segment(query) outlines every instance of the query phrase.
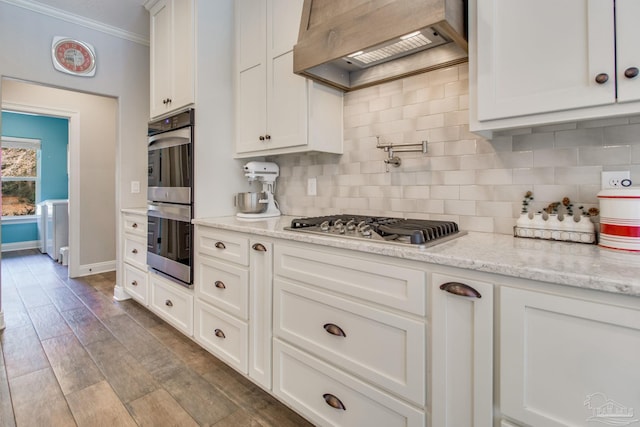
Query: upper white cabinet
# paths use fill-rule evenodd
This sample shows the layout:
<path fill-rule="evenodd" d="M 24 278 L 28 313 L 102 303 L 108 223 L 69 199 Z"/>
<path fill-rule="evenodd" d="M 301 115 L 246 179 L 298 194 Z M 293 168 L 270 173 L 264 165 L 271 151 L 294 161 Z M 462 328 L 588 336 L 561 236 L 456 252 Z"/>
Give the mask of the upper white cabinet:
<path fill-rule="evenodd" d="M 247 157 L 261 155 L 308 151 L 342 152 L 342 93 L 314 83 L 293 73 L 293 47 L 297 40 L 303 0 L 239 0 L 235 2 L 236 15 L 236 157 Z"/>
<path fill-rule="evenodd" d="M 492 130 L 627 114 L 637 112 L 640 95 L 640 77 L 635 77 L 640 66 L 640 51 L 635 47 L 635 23 L 640 17 L 640 2 L 632 0 L 618 0 L 614 9 L 614 0 L 568 0 L 560 2 L 549 0 L 532 2 L 504 0 L 477 0 L 470 5 L 470 48 L 471 131 Z"/>
<path fill-rule="evenodd" d="M 150 117 L 157 117 L 194 103 L 195 97 L 194 81 L 195 69 L 195 41 L 194 0 L 160 0 L 150 8 L 150 69 L 151 73 L 150 84 Z"/>

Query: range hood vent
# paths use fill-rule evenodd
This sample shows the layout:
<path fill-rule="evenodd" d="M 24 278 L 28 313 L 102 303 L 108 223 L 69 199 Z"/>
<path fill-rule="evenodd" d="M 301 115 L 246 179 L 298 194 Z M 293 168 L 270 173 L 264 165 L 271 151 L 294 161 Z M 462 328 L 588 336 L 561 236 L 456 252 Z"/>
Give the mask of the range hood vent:
<path fill-rule="evenodd" d="M 351 0 L 347 2 L 340 0 L 305 0 L 303 9 L 298 42 L 294 47 L 294 72 L 314 80 L 345 91 L 358 89 L 416 74 L 461 63 L 467 61 L 466 20 L 466 0 Z"/>

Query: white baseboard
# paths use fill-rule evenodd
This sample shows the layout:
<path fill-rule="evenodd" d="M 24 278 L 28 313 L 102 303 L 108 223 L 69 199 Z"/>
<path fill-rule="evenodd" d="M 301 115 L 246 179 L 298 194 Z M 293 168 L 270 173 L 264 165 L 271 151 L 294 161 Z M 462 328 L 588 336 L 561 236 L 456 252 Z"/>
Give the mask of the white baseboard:
<path fill-rule="evenodd" d="M 98 263 L 92 264 L 80 265 L 78 271 L 78 275 L 74 277 L 80 277 L 85 276 L 107 272 L 114 271 L 116 270 L 116 262 L 115 260 L 109 261 Z"/>
<path fill-rule="evenodd" d="M 34 241 L 29 241 L 9 243 L 1 243 L 1 251 L 6 252 L 22 250 L 33 249 L 37 249 L 39 246 L 39 241 L 38 240 Z"/>
<path fill-rule="evenodd" d="M 114 288 L 114 300 L 119 301 L 123 301 L 129 299 L 131 299 L 131 296 L 127 293 L 126 292 L 122 286 L 116 285 Z"/>

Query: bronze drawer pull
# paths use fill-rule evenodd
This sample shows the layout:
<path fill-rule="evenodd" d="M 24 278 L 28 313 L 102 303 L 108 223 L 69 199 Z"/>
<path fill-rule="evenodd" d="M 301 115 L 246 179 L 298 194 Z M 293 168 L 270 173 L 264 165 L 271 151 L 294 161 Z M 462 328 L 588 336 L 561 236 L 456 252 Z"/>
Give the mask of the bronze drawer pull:
<path fill-rule="evenodd" d="M 596 75 L 595 79 L 596 83 L 601 84 L 603 84 L 607 82 L 609 78 L 608 74 L 606 73 L 601 73 L 597 75 Z"/>
<path fill-rule="evenodd" d="M 172 301 L 168 299 L 166 300 L 165 301 L 165 305 L 169 307 L 172 307 L 173 305 Z"/>
<path fill-rule="evenodd" d="M 256 250 L 257 251 L 266 252 L 267 250 L 265 246 L 263 244 L 259 243 L 254 243 L 256 244 L 252 245 L 252 249 Z"/>
<path fill-rule="evenodd" d="M 339 398 L 329 393 L 323 394 L 323 396 L 326 403 L 330 406 L 336 409 L 338 409 L 346 411 L 346 408 Z"/>
<path fill-rule="evenodd" d="M 624 72 L 625 77 L 631 79 L 637 77 L 640 72 L 640 70 L 636 67 L 628 67 Z"/>
<path fill-rule="evenodd" d="M 467 297 L 481 298 L 481 294 L 477 290 L 472 287 L 462 283 L 456 282 L 448 282 L 441 285 L 440 289 L 456 295 Z"/>
<path fill-rule="evenodd" d="M 133 280 L 131 283 L 132 286 L 137 286 L 138 284 L 136 280 Z"/>
<path fill-rule="evenodd" d="M 138 250 L 134 248 L 131 252 L 134 254 L 137 254 L 138 252 Z"/>
<path fill-rule="evenodd" d="M 260 141 L 264 141 L 265 139 L 265 137 L 261 135 L 260 134 L 259 139 Z"/>
<path fill-rule="evenodd" d="M 332 323 L 328 323 L 323 326 L 326 332 L 333 335 L 338 336 L 345 337 L 346 339 L 346 335 L 342 328 Z"/>
<path fill-rule="evenodd" d="M 137 223 L 133 223 L 132 225 L 132 229 L 133 227 L 134 229 L 138 227 L 138 224 Z"/>
<path fill-rule="evenodd" d="M 220 329 L 215 329 L 214 332 L 216 337 L 223 338 L 223 339 L 227 337 L 225 336 L 224 332 Z"/>
<path fill-rule="evenodd" d="M 219 249 L 226 249 L 226 247 L 223 242 L 217 241 L 219 242 L 216 242 L 214 246 Z"/>
<path fill-rule="evenodd" d="M 221 281 L 215 281 L 214 284 L 216 288 L 222 289 L 226 289 L 226 288 L 225 284 Z"/>

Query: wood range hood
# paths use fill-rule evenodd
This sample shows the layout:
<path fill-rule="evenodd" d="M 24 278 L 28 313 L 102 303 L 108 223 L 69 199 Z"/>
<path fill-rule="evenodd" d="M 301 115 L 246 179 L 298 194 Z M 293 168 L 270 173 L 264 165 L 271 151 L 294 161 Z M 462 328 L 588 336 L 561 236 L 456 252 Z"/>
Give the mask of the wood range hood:
<path fill-rule="evenodd" d="M 294 72 L 324 84 L 346 91 L 354 90 L 428 71 L 468 61 L 466 33 L 466 0 L 304 0 L 298 41 L 293 50 Z"/>

